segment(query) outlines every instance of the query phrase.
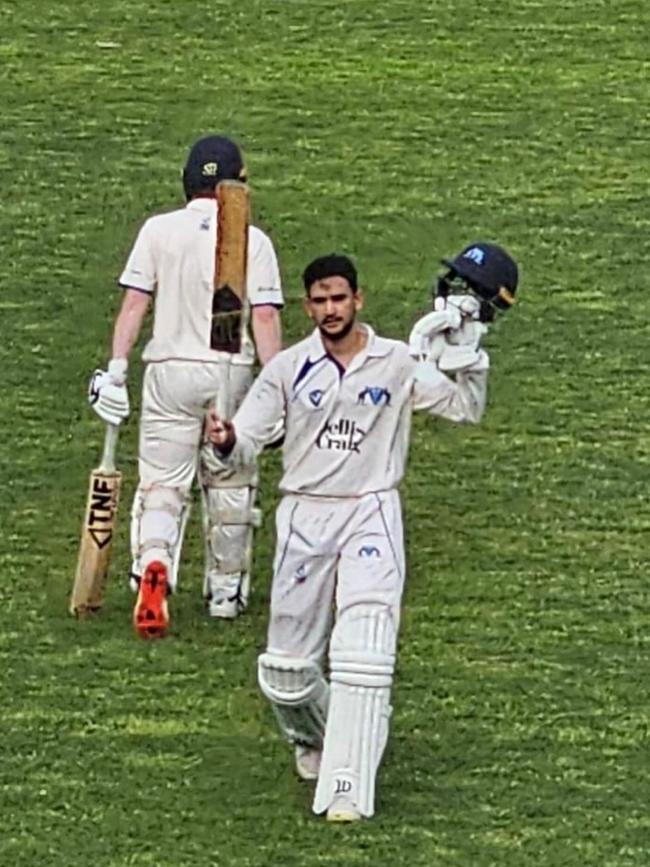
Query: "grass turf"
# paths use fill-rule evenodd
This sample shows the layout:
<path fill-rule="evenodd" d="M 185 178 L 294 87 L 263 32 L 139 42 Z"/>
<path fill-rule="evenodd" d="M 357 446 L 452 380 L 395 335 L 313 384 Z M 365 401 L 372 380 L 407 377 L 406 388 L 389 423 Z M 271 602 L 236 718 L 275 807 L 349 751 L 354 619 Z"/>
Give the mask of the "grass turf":
<path fill-rule="evenodd" d="M 177 867 L 358 864 L 641 867 L 650 855 L 648 762 L 648 590 L 644 544 L 648 528 L 648 397 L 643 375 L 647 336 L 647 8 L 641 1 L 429 3 L 422 0 L 253 0 L 203 5 L 111 0 L 75 5 L 7 1 L 0 11 L 3 123 L 0 132 L 2 322 L 0 416 L 0 613 L 2 782 L 0 864 L 24 866 Z M 88 373 L 107 358 L 107 334 L 118 300 L 114 283 L 141 219 L 180 201 L 179 171 L 188 145 L 206 131 L 229 131 L 246 148 L 258 220 L 277 241 L 287 288 L 286 338 L 304 334 L 299 273 L 311 256 L 337 248 L 356 256 L 368 295 L 367 318 L 389 336 L 404 336 L 425 303 L 439 257 L 480 236 L 506 244 L 522 264 L 521 303 L 489 335 L 493 364 L 489 410 L 480 428 L 464 430 L 418 418 L 404 491 L 410 571 L 401 639 L 393 733 L 381 776 L 377 818 L 357 828 L 331 828 L 310 815 L 307 789 L 292 778 L 289 755 L 255 686 L 254 659 L 264 640 L 278 456 L 264 462 L 262 501 L 268 519 L 256 545 L 256 591 L 250 615 L 231 626 L 206 622 L 200 603 L 201 554 L 196 513 L 190 525 L 171 639 L 149 647 L 134 640 L 129 623 L 131 600 L 120 577 L 128 567 L 127 514 L 136 472 L 136 423 L 127 425 L 119 449 L 125 479 L 120 532 L 106 611 L 92 623 L 76 623 L 65 615 L 88 473 L 99 457 L 101 429 L 83 402 Z M 134 362 L 131 395 L 137 412 L 139 365 Z"/>

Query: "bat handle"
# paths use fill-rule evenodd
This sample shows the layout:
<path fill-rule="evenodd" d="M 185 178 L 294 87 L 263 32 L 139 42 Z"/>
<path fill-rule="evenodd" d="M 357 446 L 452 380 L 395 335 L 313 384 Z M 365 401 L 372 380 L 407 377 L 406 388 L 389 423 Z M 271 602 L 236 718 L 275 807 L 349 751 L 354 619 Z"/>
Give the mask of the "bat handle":
<path fill-rule="evenodd" d="M 106 473 L 112 473 L 116 471 L 115 460 L 115 455 L 119 430 L 119 426 L 113 424 L 107 423 L 102 457 L 99 470 Z"/>
<path fill-rule="evenodd" d="M 231 410 L 230 402 L 231 392 L 231 384 L 230 380 L 231 370 L 231 359 L 230 358 L 222 362 L 222 368 L 223 374 L 221 387 L 218 391 L 213 403 L 214 408 L 221 419 L 226 419 L 230 420 Z"/>

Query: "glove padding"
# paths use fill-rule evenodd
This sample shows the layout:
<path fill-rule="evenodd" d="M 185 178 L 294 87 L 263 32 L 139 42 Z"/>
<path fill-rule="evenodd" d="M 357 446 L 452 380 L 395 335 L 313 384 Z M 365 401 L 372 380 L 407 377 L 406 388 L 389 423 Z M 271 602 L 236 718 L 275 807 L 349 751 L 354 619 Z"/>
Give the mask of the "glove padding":
<path fill-rule="evenodd" d="M 446 304 L 456 306 L 461 315 L 460 328 L 445 333 L 446 345 L 438 360 L 438 368 L 446 373 L 454 373 L 477 366 L 481 361 L 482 352 L 480 346 L 480 341 L 487 331 L 487 325 L 479 320 L 480 301 L 472 295 L 448 296 Z"/>
<path fill-rule="evenodd" d="M 126 385 L 127 363 L 126 359 L 111 359 L 106 371 L 99 369 L 95 370 L 90 381 L 88 391 L 88 400 L 90 405 L 103 421 L 111 424 L 118 425 L 128 417 L 130 409 Z"/>
<path fill-rule="evenodd" d="M 443 298 L 436 298 L 434 303 L 435 307 L 433 311 L 427 314 L 416 322 L 411 331 L 409 338 L 409 351 L 410 355 L 420 360 L 436 361 L 446 344 L 444 334 L 450 330 L 460 328 L 461 322 L 461 310 L 454 306 L 445 306 Z"/>
<path fill-rule="evenodd" d="M 479 321 L 480 301 L 472 295 L 451 295 L 446 298 L 436 297 L 434 304 L 435 310 L 421 318 L 412 329 L 409 341 L 410 354 L 417 359 L 436 363 L 439 369 L 446 373 L 453 373 L 473 367 L 482 362 L 482 353 L 480 349 L 480 340 L 487 330 L 487 326 Z"/>

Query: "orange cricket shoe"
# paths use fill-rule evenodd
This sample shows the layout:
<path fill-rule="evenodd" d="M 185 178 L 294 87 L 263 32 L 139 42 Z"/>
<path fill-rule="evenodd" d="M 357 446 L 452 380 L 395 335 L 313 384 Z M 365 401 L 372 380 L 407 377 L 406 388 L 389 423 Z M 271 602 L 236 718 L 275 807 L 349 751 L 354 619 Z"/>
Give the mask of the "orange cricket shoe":
<path fill-rule="evenodd" d="M 163 638 L 170 622 L 167 603 L 168 585 L 167 565 L 156 559 L 147 566 L 140 581 L 139 590 L 133 613 L 133 621 L 135 629 L 142 639 Z"/>

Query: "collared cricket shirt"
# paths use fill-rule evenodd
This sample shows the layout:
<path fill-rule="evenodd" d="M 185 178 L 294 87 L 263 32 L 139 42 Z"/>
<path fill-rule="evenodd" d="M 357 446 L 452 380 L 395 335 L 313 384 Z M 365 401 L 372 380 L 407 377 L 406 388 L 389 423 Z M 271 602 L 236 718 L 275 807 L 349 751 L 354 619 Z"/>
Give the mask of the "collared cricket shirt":
<path fill-rule="evenodd" d="M 406 463 L 412 409 L 419 409 L 457 421 L 478 421 L 484 411 L 488 368 L 488 354 L 481 352 L 481 363 L 471 372 L 459 373 L 453 381 L 430 363 L 417 361 L 410 357 L 405 343 L 376 336 L 370 327 L 364 326 L 369 334 L 367 344 L 345 370 L 326 352 L 317 330 L 307 339 L 280 353 L 264 367 L 234 418 L 237 441 L 232 460 L 247 462 L 270 440 L 278 422 L 284 420 L 283 475 L 279 486 L 282 492 L 334 497 L 356 496 L 394 488 L 402 478 Z"/>
<path fill-rule="evenodd" d="M 124 270 L 118 281 L 120 285 L 156 295 L 153 334 L 143 353 L 144 361 L 159 361 L 174 359 L 198 361 L 218 361 L 223 354 L 210 348 L 210 337 L 217 223 L 217 207 L 215 199 L 199 198 L 190 201 L 185 208 L 149 218 L 141 228 Z M 247 282 L 248 303 L 251 307 L 267 304 L 282 307 L 283 299 L 277 258 L 270 238 L 257 227 L 250 226 L 248 243 Z M 254 360 L 254 344 L 247 332 L 243 337 L 241 353 L 231 356 L 233 362 L 249 364 Z"/>

